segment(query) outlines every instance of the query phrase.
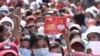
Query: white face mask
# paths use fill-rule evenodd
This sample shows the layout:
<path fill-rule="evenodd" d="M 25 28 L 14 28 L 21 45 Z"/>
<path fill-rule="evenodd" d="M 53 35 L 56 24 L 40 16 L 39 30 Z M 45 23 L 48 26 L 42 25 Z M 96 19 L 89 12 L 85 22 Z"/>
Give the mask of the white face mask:
<path fill-rule="evenodd" d="M 8 32 L 11 32 L 12 31 L 12 27 L 10 26 L 6 26 L 5 24 L 6 29 L 7 27 Z"/>
<path fill-rule="evenodd" d="M 26 56 L 31 56 L 31 50 L 29 50 L 25 48 L 19 48 L 19 50 L 21 54 L 21 55 Z"/>
<path fill-rule="evenodd" d="M 39 49 L 35 49 L 33 50 L 33 54 L 36 56 L 47 56 L 49 53 L 49 48 L 43 48 Z"/>
<path fill-rule="evenodd" d="M 24 38 L 26 38 L 30 39 L 31 36 L 29 35 L 25 35 Z"/>
<path fill-rule="evenodd" d="M 60 53 L 54 53 L 50 52 L 48 56 L 62 56 L 62 54 Z"/>

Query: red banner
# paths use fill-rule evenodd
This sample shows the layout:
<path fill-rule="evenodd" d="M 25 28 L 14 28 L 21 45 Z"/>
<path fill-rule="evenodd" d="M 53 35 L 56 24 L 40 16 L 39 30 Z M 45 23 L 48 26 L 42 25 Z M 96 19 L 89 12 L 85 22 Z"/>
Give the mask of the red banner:
<path fill-rule="evenodd" d="M 47 34 L 55 34 L 62 33 L 66 28 L 66 21 L 67 21 L 66 17 L 58 16 L 46 16 L 45 19 L 44 32 Z"/>

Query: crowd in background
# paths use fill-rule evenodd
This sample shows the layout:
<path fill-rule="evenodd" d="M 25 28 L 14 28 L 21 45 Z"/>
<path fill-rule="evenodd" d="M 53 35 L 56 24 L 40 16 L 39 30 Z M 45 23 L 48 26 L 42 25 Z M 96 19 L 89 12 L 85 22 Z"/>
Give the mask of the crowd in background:
<path fill-rule="evenodd" d="M 0 56 L 95 56 L 95 55 L 90 47 L 90 42 L 93 41 L 99 42 L 100 40 L 100 1 L 98 0 L 0 0 Z M 64 32 L 57 34 L 47 34 L 44 32 L 45 16 L 61 16 L 66 17 L 66 29 Z M 99 50 L 98 52 L 100 53 Z M 96 47 L 95 45 L 94 47 Z M 100 56 L 99 54 L 98 56 Z"/>

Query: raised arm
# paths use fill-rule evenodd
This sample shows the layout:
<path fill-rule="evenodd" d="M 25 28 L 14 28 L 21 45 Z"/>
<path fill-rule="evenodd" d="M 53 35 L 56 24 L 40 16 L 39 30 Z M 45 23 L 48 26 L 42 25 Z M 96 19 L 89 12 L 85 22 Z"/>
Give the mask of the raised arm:
<path fill-rule="evenodd" d="M 72 56 L 72 51 L 69 39 L 70 33 L 70 31 L 68 30 L 64 32 L 63 35 L 65 38 L 67 44 L 65 45 L 67 45 L 68 55 L 68 56 Z"/>
<path fill-rule="evenodd" d="M 14 28 L 12 32 L 12 37 L 15 38 L 17 37 L 19 30 L 21 19 L 21 15 L 20 8 L 18 6 L 12 16 L 12 18 L 14 22 Z"/>

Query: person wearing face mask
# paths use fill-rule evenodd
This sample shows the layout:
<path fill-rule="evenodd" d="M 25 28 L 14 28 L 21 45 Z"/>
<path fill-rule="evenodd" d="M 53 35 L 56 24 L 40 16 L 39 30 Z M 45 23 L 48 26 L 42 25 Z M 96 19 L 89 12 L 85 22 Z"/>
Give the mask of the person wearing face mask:
<path fill-rule="evenodd" d="M 64 54 L 63 49 L 59 43 L 55 42 L 56 43 L 51 43 L 50 46 L 50 50 L 49 48 L 50 52 L 49 56 L 55 55 L 56 56 L 64 56 Z"/>
<path fill-rule="evenodd" d="M 49 53 L 49 41 L 47 37 L 42 35 L 37 35 L 39 34 L 35 35 L 37 34 L 32 34 L 31 37 L 29 45 L 30 45 L 30 49 L 32 50 L 32 56 L 47 56 Z"/>
<path fill-rule="evenodd" d="M 9 37 L 6 37 L 10 35 L 9 34 L 6 27 L 2 25 L 0 25 L 0 42 L 6 41 L 5 40 Z"/>
<path fill-rule="evenodd" d="M 99 39 L 100 35 L 100 34 L 96 32 L 92 32 L 87 35 L 88 41 L 100 41 L 100 37 Z"/>
<path fill-rule="evenodd" d="M 30 32 L 27 27 L 24 27 L 22 30 L 22 34 L 23 38 L 27 38 L 30 39 Z"/>
<path fill-rule="evenodd" d="M 29 39 L 25 38 L 26 39 L 22 39 L 19 47 L 19 50 L 22 56 L 31 56 L 31 50 L 29 48 Z"/>
<path fill-rule="evenodd" d="M 4 17 L 0 20 L 0 24 L 6 26 L 6 27 L 8 30 L 8 32 L 11 32 L 12 31 L 14 27 L 14 23 L 12 19 L 6 16 Z"/>

